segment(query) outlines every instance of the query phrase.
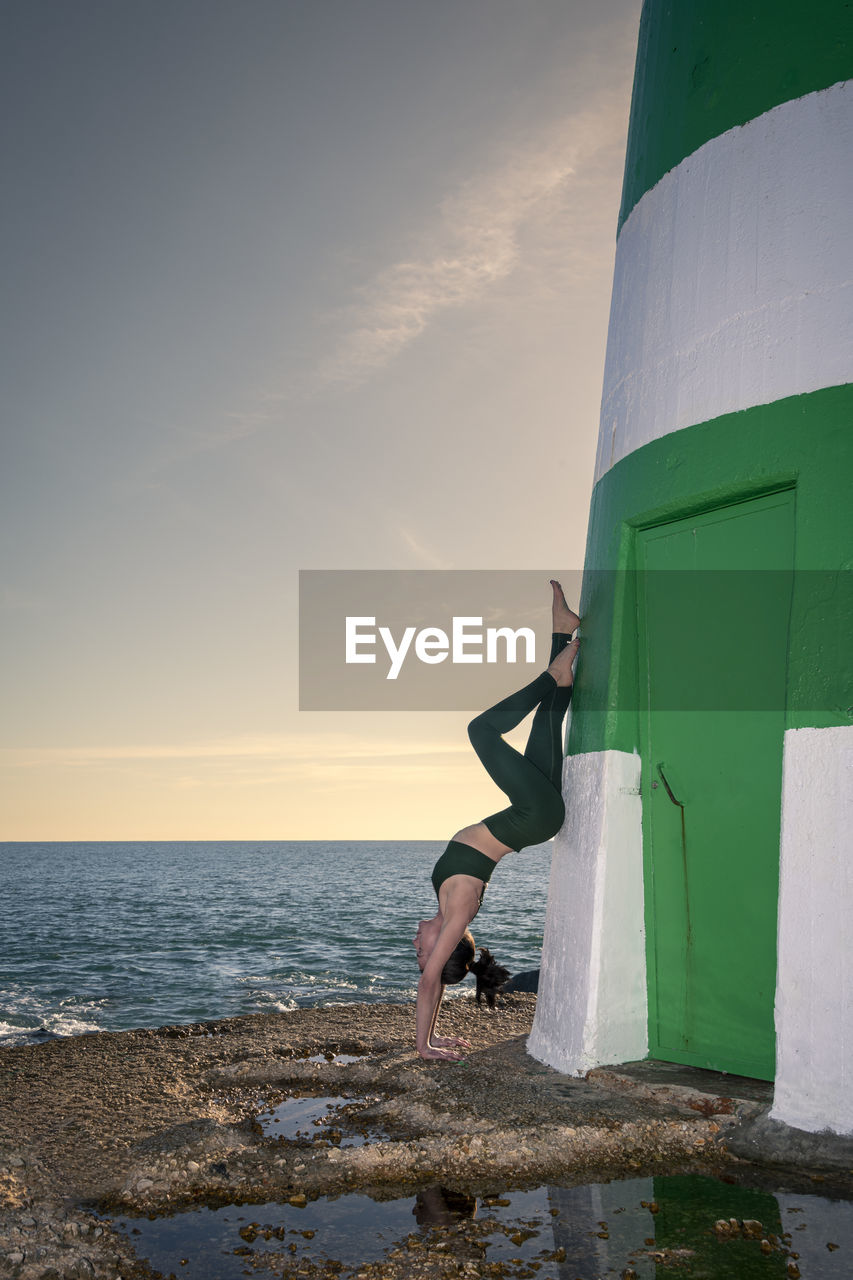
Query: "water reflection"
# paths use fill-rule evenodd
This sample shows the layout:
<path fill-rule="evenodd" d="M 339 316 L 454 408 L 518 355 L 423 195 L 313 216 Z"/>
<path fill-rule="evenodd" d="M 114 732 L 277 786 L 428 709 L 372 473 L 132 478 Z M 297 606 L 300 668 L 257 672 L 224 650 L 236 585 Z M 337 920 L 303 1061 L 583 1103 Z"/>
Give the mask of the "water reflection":
<path fill-rule="evenodd" d="M 302 1207 L 277 1203 L 192 1210 L 163 1219 L 127 1218 L 115 1221 L 116 1228 L 130 1235 L 138 1257 L 149 1260 L 154 1270 L 192 1280 L 243 1280 L 249 1266 L 262 1274 L 269 1269 L 282 1275 L 281 1263 L 304 1259 L 339 1259 L 347 1268 L 380 1260 L 398 1239 L 405 1237 L 413 1225 L 411 1198 L 380 1203 L 358 1193 L 333 1199 L 321 1198 Z"/>
<path fill-rule="evenodd" d="M 418 1191 L 412 1212 L 419 1226 L 428 1227 L 449 1227 L 466 1218 L 475 1218 L 477 1211 L 477 1198 L 439 1186 L 435 1186 Z"/>
<path fill-rule="evenodd" d="M 538 1280 L 596 1280 L 613 1277 L 646 1280 L 672 1275 L 697 1280 L 848 1280 L 853 1272 L 853 1204 L 848 1200 L 755 1189 L 701 1175 L 633 1179 L 572 1187 L 550 1186 L 480 1198 L 436 1185 L 413 1196 L 380 1202 L 360 1193 L 318 1199 L 301 1206 L 277 1203 L 187 1212 L 156 1220 L 124 1218 L 115 1226 L 131 1235 L 138 1254 L 167 1276 L 171 1271 L 191 1280 L 240 1280 L 249 1265 L 255 1273 L 288 1274 L 287 1266 L 302 1259 L 337 1262 L 344 1276 L 356 1274 L 360 1265 L 378 1261 L 417 1235 L 420 1259 L 436 1244 L 466 1257 L 478 1256 L 486 1264 L 499 1264 L 502 1276 L 517 1277 L 534 1274 Z"/>
<path fill-rule="evenodd" d="M 358 1110 L 367 1105 L 367 1099 L 348 1097 L 341 1095 L 300 1095 L 287 1098 L 275 1107 L 256 1116 L 256 1121 L 265 1137 L 293 1141 L 310 1141 L 319 1140 L 343 1147 L 364 1145 L 369 1139 L 383 1136 L 378 1130 L 365 1128 L 359 1125 Z"/>
<path fill-rule="evenodd" d="M 357 1063 L 365 1060 L 366 1055 L 356 1055 L 341 1053 L 322 1052 L 311 1056 L 306 1059 L 308 1062 L 320 1064 L 329 1064 L 342 1066 Z"/>

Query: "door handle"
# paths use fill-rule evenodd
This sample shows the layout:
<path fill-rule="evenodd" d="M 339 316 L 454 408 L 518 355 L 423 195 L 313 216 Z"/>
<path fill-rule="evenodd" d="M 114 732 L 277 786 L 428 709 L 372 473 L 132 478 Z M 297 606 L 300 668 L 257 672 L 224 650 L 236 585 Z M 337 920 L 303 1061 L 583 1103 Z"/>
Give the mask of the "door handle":
<path fill-rule="evenodd" d="M 683 810 L 685 805 L 676 798 L 668 782 L 663 769 L 663 763 L 659 762 L 656 767 L 667 793 L 668 797 L 675 806 Z"/>

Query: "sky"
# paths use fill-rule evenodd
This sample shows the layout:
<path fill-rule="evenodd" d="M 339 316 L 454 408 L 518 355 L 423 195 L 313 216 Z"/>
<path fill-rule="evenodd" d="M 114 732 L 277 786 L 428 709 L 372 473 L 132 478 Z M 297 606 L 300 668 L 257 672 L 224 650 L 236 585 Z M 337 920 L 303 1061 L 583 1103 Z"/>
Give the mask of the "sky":
<path fill-rule="evenodd" d="M 0 346 L 0 840 L 440 839 L 502 804 L 468 747 L 464 712 L 298 710 L 298 572 L 306 570 L 543 570 L 543 627 L 547 630 L 547 580 L 583 566 L 640 0 L 58 0 L 7 0 L 0 20 L 2 335 Z"/>

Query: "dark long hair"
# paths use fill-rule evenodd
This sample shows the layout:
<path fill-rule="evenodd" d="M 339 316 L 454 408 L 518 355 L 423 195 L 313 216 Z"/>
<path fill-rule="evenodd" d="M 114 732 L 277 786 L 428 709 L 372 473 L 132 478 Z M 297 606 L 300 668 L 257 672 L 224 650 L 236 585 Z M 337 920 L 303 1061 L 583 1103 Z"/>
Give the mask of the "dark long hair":
<path fill-rule="evenodd" d="M 446 962 L 441 974 L 441 983 L 447 985 L 459 983 L 467 974 L 474 959 L 475 953 L 475 946 L 473 937 L 470 931 L 466 929 L 465 933 Z"/>
<path fill-rule="evenodd" d="M 477 982 L 476 995 L 476 1000 L 479 1006 L 484 995 L 490 1008 L 495 1008 L 495 998 L 510 977 L 509 970 L 498 964 L 487 948 L 480 948 L 480 959 L 471 964 L 470 969 L 475 974 Z"/>

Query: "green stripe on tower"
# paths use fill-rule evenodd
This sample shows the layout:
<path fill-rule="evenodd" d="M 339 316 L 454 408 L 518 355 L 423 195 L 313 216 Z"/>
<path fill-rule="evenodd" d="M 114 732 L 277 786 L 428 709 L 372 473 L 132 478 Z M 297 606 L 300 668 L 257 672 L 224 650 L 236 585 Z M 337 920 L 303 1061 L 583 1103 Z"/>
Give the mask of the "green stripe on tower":
<path fill-rule="evenodd" d="M 666 173 L 709 140 L 781 104 L 853 76 L 853 5 L 839 0 L 736 0 L 646 1 L 641 20 L 619 227 L 643 195 Z"/>
<path fill-rule="evenodd" d="M 849 725 L 850 691 L 853 686 L 853 586 L 850 553 L 851 541 L 850 484 L 853 471 L 853 385 L 848 384 L 761 405 L 670 433 L 623 458 L 603 476 L 594 489 L 584 575 L 584 652 L 578 675 L 570 747 L 572 754 L 613 749 L 631 753 L 639 749 L 641 695 L 637 654 L 636 544 L 642 530 L 706 511 L 744 502 L 761 494 L 790 488 L 796 490 L 797 528 L 790 634 L 787 727 Z M 736 663 L 743 640 L 736 618 L 719 618 L 719 638 L 728 662 Z"/>

